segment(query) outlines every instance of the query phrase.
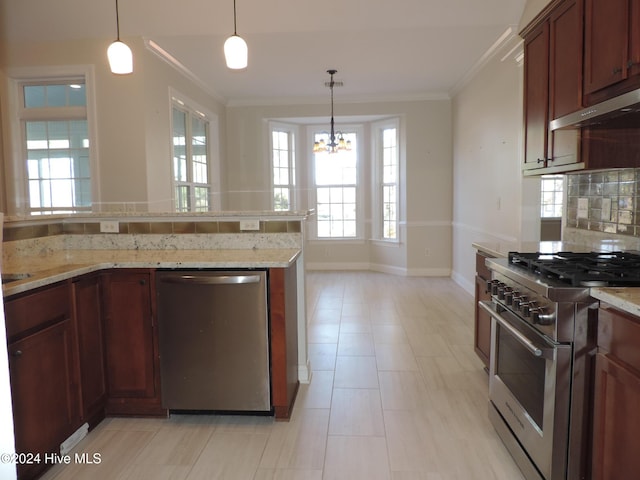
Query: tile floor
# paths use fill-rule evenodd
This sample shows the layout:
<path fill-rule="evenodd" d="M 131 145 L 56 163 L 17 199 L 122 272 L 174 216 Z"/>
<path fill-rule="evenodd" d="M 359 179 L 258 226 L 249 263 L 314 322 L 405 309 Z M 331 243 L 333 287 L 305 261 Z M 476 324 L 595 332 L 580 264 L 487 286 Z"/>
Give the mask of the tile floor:
<path fill-rule="evenodd" d="M 487 376 L 473 350 L 473 299 L 448 278 L 407 278 L 371 272 L 309 272 L 307 281 L 309 354 L 313 373 L 311 384 L 302 386 L 290 422 L 275 422 L 269 417 L 173 415 L 170 419 L 106 419 L 77 446 L 75 452 L 100 455 L 101 464 L 57 466 L 45 474 L 44 479 L 173 480 L 229 479 L 282 480 L 322 479 L 367 480 L 385 479 L 402 480 L 522 480 L 521 474 L 487 420 Z"/>

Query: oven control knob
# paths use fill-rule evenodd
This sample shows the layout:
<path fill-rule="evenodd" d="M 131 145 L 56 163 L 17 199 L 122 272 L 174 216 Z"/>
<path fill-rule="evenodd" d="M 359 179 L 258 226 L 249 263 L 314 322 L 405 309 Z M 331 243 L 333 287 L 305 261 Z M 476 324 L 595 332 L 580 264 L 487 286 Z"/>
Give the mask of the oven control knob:
<path fill-rule="evenodd" d="M 505 291 L 504 296 L 504 300 L 507 305 L 511 305 L 513 300 L 514 292 L 514 291 L 510 289 L 511 290 Z"/>
<path fill-rule="evenodd" d="M 522 295 L 516 296 L 514 294 L 513 301 L 513 307 L 516 309 L 520 309 L 521 304 L 527 301 L 527 297 L 526 295 Z"/>
<path fill-rule="evenodd" d="M 522 313 L 525 317 L 529 317 L 531 316 L 533 311 L 535 311 L 537 307 L 537 303 L 534 301 L 529 301 L 531 302 L 526 302 L 521 304 L 520 309 Z"/>
<path fill-rule="evenodd" d="M 504 300 L 505 298 L 506 293 L 510 290 L 510 287 L 508 287 L 503 284 L 498 287 L 498 291 L 497 295 L 499 300 Z"/>
<path fill-rule="evenodd" d="M 492 295 L 496 295 L 497 293 L 498 284 L 501 283 L 497 280 L 489 280 L 491 281 L 487 281 L 487 292 L 491 294 Z"/>

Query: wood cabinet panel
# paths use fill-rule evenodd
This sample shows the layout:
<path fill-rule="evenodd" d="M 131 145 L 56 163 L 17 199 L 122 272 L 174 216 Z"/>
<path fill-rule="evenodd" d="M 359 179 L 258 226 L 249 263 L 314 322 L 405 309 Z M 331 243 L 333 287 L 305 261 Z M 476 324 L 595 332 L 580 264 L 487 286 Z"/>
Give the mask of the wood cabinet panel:
<path fill-rule="evenodd" d="M 86 277 L 81 277 L 73 282 L 73 304 L 77 330 L 82 408 L 83 420 L 88 422 L 92 428 L 103 418 L 107 392 L 106 387 L 105 357 L 101 301 L 101 291 L 100 278 L 97 274 Z"/>
<path fill-rule="evenodd" d="M 107 414 L 166 415 L 166 411 L 160 407 L 160 389 L 158 340 L 152 305 L 155 293 L 152 271 L 128 270 L 130 271 L 113 271 L 104 275 L 103 279 L 104 291 L 104 324 L 108 395 Z"/>
<path fill-rule="evenodd" d="M 582 107 L 582 100 L 583 0 L 566 0 L 555 4 L 553 9 L 536 28 L 526 33 L 524 50 L 525 54 L 524 82 L 525 96 L 525 156 L 524 169 L 526 173 L 544 174 L 544 169 L 561 169 L 565 166 L 580 164 L 580 130 L 563 130 L 549 131 L 549 124 L 551 120 L 576 111 Z"/>
<path fill-rule="evenodd" d="M 635 478 L 640 470 L 640 457 L 637 452 L 638 434 L 640 428 L 640 373 L 609 356 L 598 354 L 596 358 L 593 444 L 592 480 L 628 479 Z"/>
<path fill-rule="evenodd" d="M 585 57 L 584 75 L 585 93 L 591 93 L 620 81 L 627 77 L 628 44 L 629 40 L 629 0 L 585 0 Z"/>
<path fill-rule="evenodd" d="M 269 303 L 271 358 L 271 376 L 272 398 L 274 412 L 277 419 L 289 419 L 299 386 L 298 371 L 297 301 L 297 280 L 296 265 L 287 268 L 270 268 L 268 273 L 269 279 Z"/>
<path fill-rule="evenodd" d="M 485 260 L 492 257 L 482 252 L 476 252 L 476 259 L 475 296 L 474 321 L 474 349 L 479 358 L 481 359 L 487 369 L 489 368 L 489 361 L 491 338 L 491 318 L 489 314 L 478 306 L 478 301 L 487 301 L 491 299 L 491 295 L 487 288 L 486 284 L 491 278 L 490 270 L 486 266 Z"/>
<path fill-rule="evenodd" d="M 525 146 L 525 168 L 538 168 L 543 166 L 547 158 L 549 111 L 549 25 L 546 21 L 526 38 L 524 48 L 525 55 L 524 74 L 524 110 L 525 136 L 524 140 Z"/>
<path fill-rule="evenodd" d="M 59 453 L 60 444 L 80 426 L 80 417 L 77 366 L 74 356 L 74 344 L 72 323 L 70 317 L 15 342 L 9 344 L 9 359 L 16 447 L 17 452 L 34 454 Z M 39 464 L 29 464 L 18 465 L 18 474 L 21 479 L 34 478 L 37 473 L 49 467 L 43 462 Z"/>
<path fill-rule="evenodd" d="M 636 451 L 638 432 L 640 428 L 640 356 L 640 318 L 617 309 L 602 302 L 598 314 L 598 350 L 595 363 L 595 381 L 593 407 L 592 480 L 605 480 L 621 478 L 633 478 L 640 469 L 640 459 Z"/>

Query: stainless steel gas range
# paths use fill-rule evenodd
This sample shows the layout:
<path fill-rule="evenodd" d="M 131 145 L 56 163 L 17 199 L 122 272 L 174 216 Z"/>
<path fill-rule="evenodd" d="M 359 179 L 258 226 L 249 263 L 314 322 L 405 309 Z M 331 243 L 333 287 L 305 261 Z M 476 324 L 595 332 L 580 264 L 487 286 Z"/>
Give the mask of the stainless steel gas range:
<path fill-rule="evenodd" d="M 491 301 L 479 303 L 492 317 L 489 392 L 489 416 L 498 433 L 528 480 L 548 480 L 585 479 L 587 474 L 588 432 L 588 408 L 592 358 L 596 343 L 597 302 L 590 295 L 590 286 L 612 285 L 640 285 L 640 255 L 622 252 L 604 253 L 576 253 L 564 252 L 549 254 L 511 252 L 505 259 L 487 259 L 486 263 L 492 274 L 486 289 L 491 290 Z"/>

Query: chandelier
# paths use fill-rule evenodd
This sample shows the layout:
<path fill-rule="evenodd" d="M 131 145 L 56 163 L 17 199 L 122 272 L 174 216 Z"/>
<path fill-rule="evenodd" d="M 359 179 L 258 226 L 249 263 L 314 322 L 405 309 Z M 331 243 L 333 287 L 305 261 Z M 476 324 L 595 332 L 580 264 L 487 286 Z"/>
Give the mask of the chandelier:
<path fill-rule="evenodd" d="M 330 132 L 329 135 L 329 143 L 327 143 L 322 139 L 314 142 L 313 149 L 313 153 L 322 153 L 320 152 L 336 153 L 340 151 L 351 150 L 351 140 L 345 140 L 343 133 L 339 131 L 335 133 L 334 107 L 333 89 L 335 85 L 333 77 L 338 71 L 334 69 L 326 70 L 330 75 L 330 80 L 328 85 L 330 89 L 331 107 Z"/>

